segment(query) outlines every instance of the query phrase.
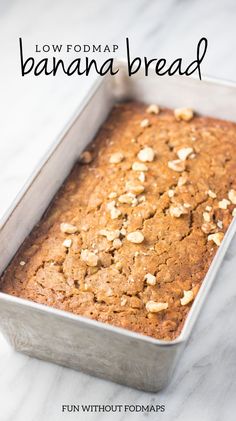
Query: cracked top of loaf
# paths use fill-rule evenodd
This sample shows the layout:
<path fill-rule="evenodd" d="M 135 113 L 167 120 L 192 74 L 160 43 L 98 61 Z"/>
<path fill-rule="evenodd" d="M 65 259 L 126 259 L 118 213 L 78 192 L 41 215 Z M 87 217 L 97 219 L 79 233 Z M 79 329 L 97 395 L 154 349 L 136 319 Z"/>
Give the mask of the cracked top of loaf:
<path fill-rule="evenodd" d="M 167 110 L 134 102 L 127 102 L 115 106 L 107 120 L 86 152 L 82 154 L 80 162 L 73 169 L 43 218 L 25 241 L 1 279 L 1 291 L 88 317 L 160 339 L 171 340 L 178 336 L 191 306 L 212 260 L 232 218 L 236 201 L 236 124 L 205 117 L 195 116 L 190 109 Z"/>

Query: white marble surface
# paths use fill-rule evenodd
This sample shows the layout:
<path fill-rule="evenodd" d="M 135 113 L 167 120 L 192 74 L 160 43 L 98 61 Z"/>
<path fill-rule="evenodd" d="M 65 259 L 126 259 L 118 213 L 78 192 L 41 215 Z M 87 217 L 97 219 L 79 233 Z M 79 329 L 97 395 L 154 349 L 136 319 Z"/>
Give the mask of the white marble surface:
<path fill-rule="evenodd" d="M 206 36 L 209 41 L 209 49 L 203 65 L 204 74 L 236 80 L 235 31 L 236 4 L 234 0 L 182 1 L 178 0 L 154 1 L 138 0 L 124 1 L 105 0 L 99 1 L 54 0 L 48 1 L 0 0 L 0 52 L 1 56 L 0 73 L 0 216 L 5 211 L 36 165 L 69 118 L 75 107 L 85 95 L 92 78 L 84 78 L 60 76 L 53 78 L 20 78 L 18 37 L 22 35 L 27 53 L 32 53 L 35 43 L 118 43 L 122 54 L 125 36 L 130 36 L 133 53 L 174 58 L 179 55 L 193 58 L 194 47 L 201 36 Z M 14 352 L 0 335 L 0 421 L 95 420 L 138 420 L 153 419 L 190 421 L 235 421 L 236 400 L 236 324 L 235 239 L 227 255 L 211 294 L 189 343 L 179 363 L 170 386 L 159 394 L 146 394 L 101 380 L 61 367 L 32 359 Z M 150 403 L 165 403 L 167 412 L 158 415 L 92 414 L 61 414 L 61 405 L 86 403 L 99 404 L 145 404 Z"/>

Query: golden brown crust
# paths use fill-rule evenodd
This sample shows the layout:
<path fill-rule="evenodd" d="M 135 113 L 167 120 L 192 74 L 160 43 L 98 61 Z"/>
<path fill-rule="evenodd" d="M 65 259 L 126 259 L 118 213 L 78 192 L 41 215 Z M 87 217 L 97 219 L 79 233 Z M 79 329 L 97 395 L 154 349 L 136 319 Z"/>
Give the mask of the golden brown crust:
<path fill-rule="evenodd" d="M 137 103 L 123 103 L 115 107 L 91 146 L 92 163 L 89 155 L 85 155 L 85 165 L 77 164 L 56 197 L 43 219 L 26 240 L 1 279 L 1 291 L 8 293 L 158 338 L 166 340 L 173 339 L 179 335 L 187 314 L 195 297 L 218 246 L 207 236 L 213 233 L 225 232 L 231 220 L 234 207 L 231 200 L 226 209 L 219 208 L 219 200 L 228 199 L 228 192 L 236 187 L 236 124 L 205 117 L 195 117 L 189 121 L 177 121 L 172 111 L 163 110 L 157 115 L 147 113 L 144 105 Z M 186 147 L 194 149 L 180 165 L 184 165 L 185 171 L 174 170 L 169 163 L 178 159 L 178 151 Z M 75 233 L 68 233 L 60 227 L 60 223 L 69 223 L 78 229 Z M 131 168 L 134 162 L 141 163 L 147 167 L 147 171 L 137 171 Z M 144 239 L 139 236 L 139 242 L 131 242 L 138 237 L 127 237 L 128 233 L 140 232 Z M 153 150 L 138 155 L 145 146 Z M 183 302 L 184 291 L 190 291 Z M 156 153 L 151 160 L 152 151 Z M 217 194 L 213 199 L 211 192 Z M 141 124 L 145 118 L 149 121 Z"/>

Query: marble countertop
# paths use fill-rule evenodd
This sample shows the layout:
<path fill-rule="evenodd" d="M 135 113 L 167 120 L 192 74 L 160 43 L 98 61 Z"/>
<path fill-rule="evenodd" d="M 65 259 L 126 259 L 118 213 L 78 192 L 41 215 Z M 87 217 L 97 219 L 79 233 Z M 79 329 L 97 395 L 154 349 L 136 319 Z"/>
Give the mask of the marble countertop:
<path fill-rule="evenodd" d="M 236 5 L 234 0 L 190 1 L 179 0 L 153 1 L 141 0 L 121 1 L 107 0 L 95 1 L 69 0 L 33 1 L 27 0 L 0 0 L 0 52 L 1 56 L 0 75 L 0 125 L 1 129 L 0 146 L 0 217 L 4 213 L 43 155 L 70 117 L 78 103 L 85 97 L 93 78 L 68 77 L 61 75 L 57 77 L 24 78 L 20 77 L 18 38 L 22 36 L 26 53 L 32 53 L 35 44 L 62 43 L 77 44 L 100 43 L 119 44 L 119 55 L 123 54 L 125 37 L 129 36 L 133 52 L 138 55 L 161 56 L 174 59 L 178 56 L 194 58 L 195 45 L 202 36 L 208 37 L 209 47 L 202 69 L 204 74 L 236 81 L 235 28 Z M 192 336 L 180 360 L 170 385 L 160 393 L 150 395 L 51 364 L 43 362 L 18 354 L 0 337 L 0 421 L 112 420 L 143 420 L 147 419 L 171 421 L 231 421 L 235 420 L 236 372 L 236 285 L 235 278 L 236 262 L 235 253 L 236 241 L 235 237 L 227 254 L 216 281 Z M 157 415 L 149 414 L 91 414 L 84 415 L 61 412 L 61 404 L 136 404 L 161 403 L 166 405 L 166 411 Z"/>

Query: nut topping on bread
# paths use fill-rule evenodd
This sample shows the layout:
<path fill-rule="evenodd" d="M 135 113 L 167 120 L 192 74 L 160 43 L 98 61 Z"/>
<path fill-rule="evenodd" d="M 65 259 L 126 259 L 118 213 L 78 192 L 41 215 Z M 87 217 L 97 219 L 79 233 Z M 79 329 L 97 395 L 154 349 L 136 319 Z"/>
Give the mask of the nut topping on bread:
<path fill-rule="evenodd" d="M 114 219 L 112 220 L 119 218 L 122 214 L 122 213 L 118 208 L 114 207 L 112 209 L 111 207 L 110 213 L 111 219 Z"/>
<path fill-rule="evenodd" d="M 221 246 L 220 245 L 224 237 L 224 233 L 222 232 L 218 232 L 213 234 L 208 235 L 208 241 L 213 241 L 217 246 Z"/>
<path fill-rule="evenodd" d="M 167 192 L 167 193 L 170 199 L 171 198 L 174 196 L 175 192 L 173 189 L 169 189 Z"/>
<path fill-rule="evenodd" d="M 108 196 L 109 199 L 113 199 L 117 197 L 117 193 L 115 192 L 111 192 Z"/>
<path fill-rule="evenodd" d="M 144 190 L 144 186 L 139 184 L 135 184 L 131 182 L 127 181 L 125 186 L 126 190 L 126 191 L 134 193 L 138 195 L 142 193 Z"/>
<path fill-rule="evenodd" d="M 206 234 L 210 234 L 208 233 L 214 232 L 214 231 L 216 228 L 216 224 L 212 222 L 205 222 L 207 223 L 203 223 L 201 227 L 201 230 Z"/>
<path fill-rule="evenodd" d="M 166 310 L 168 307 L 168 303 L 160 302 L 156 302 L 151 300 L 146 303 L 146 310 L 151 313 L 157 313 L 161 311 Z"/>
<path fill-rule="evenodd" d="M 178 108 L 174 110 L 174 114 L 177 121 L 183 120 L 184 121 L 190 121 L 193 117 L 193 110 L 188 108 Z"/>
<path fill-rule="evenodd" d="M 63 243 L 63 246 L 67 248 L 70 248 L 72 244 L 72 240 L 70 239 L 65 239 Z"/>
<path fill-rule="evenodd" d="M 110 211 L 116 206 L 116 201 L 114 200 L 112 201 L 107 203 L 106 206 L 107 210 Z"/>
<path fill-rule="evenodd" d="M 119 238 L 120 234 L 120 231 L 118 230 L 113 230 L 103 229 L 99 231 L 99 234 L 106 237 L 108 241 L 113 241 L 115 239 Z"/>
<path fill-rule="evenodd" d="M 155 284 L 156 286 L 156 277 L 153 275 L 149 273 L 147 273 L 144 278 L 145 279 L 147 284 L 150 285 L 154 286 Z"/>
<path fill-rule="evenodd" d="M 225 209 L 223 210 L 227 209 L 228 205 L 230 205 L 230 201 L 229 200 L 224 198 L 225 199 L 223 199 L 220 201 L 219 201 L 218 205 L 220 209 Z"/>
<path fill-rule="evenodd" d="M 78 228 L 76 226 L 69 223 L 62 223 L 61 222 L 60 227 L 61 232 L 69 234 L 73 234 L 77 232 L 78 230 Z"/>
<path fill-rule="evenodd" d="M 173 217 L 179 218 L 181 215 L 186 214 L 189 212 L 186 209 L 186 207 L 180 204 L 175 204 L 177 205 L 171 205 L 169 209 L 170 215 Z"/>
<path fill-rule="evenodd" d="M 148 171 L 148 167 L 143 163 L 139 162 L 134 162 L 132 165 L 132 170 L 137 171 L 142 171 L 140 172 L 147 171 Z"/>
<path fill-rule="evenodd" d="M 109 162 L 112 164 L 117 164 L 121 162 L 124 158 L 124 156 L 122 152 L 115 152 L 117 153 L 113 153 L 110 157 Z"/>
<path fill-rule="evenodd" d="M 88 266 L 95 267 L 97 266 L 98 262 L 98 257 L 95 253 L 88 250 L 89 249 L 85 249 L 81 251 L 81 260 L 85 262 Z"/>
<path fill-rule="evenodd" d="M 185 170 L 185 162 L 180 159 L 175 159 L 177 160 L 168 161 L 168 167 L 174 171 L 179 172 L 181 172 Z"/>
<path fill-rule="evenodd" d="M 141 182 L 145 182 L 145 173 L 143 172 L 141 172 L 138 177 L 138 178 Z"/>
<path fill-rule="evenodd" d="M 129 192 L 125 194 L 124 194 L 120 196 L 119 195 L 118 201 L 123 204 L 132 204 L 137 202 L 136 195 L 134 193 L 130 192 Z"/>
<path fill-rule="evenodd" d="M 144 119 L 140 122 L 140 126 L 141 128 L 145 128 L 150 126 L 150 122 L 149 119 L 146 118 Z"/>
<path fill-rule="evenodd" d="M 186 148 L 182 148 L 177 151 L 177 155 L 179 159 L 185 161 L 188 157 L 193 151 L 193 148 L 191 147 L 184 147 Z"/>
<path fill-rule="evenodd" d="M 185 291 L 185 290 L 183 291 L 184 295 L 183 298 L 180 299 L 181 305 L 183 306 L 188 304 L 194 299 L 194 295 L 192 290 Z"/>
<path fill-rule="evenodd" d="M 143 242 L 144 241 L 144 237 L 142 233 L 139 231 L 133 231 L 135 232 L 131 232 L 126 236 L 128 237 L 126 237 L 129 242 L 136 243 L 138 244 Z"/>
<path fill-rule="evenodd" d="M 113 241 L 113 246 L 115 249 L 119 249 L 122 245 L 122 241 L 118 238 L 115 238 Z"/>
<path fill-rule="evenodd" d="M 228 196 L 229 200 L 233 203 L 231 204 L 236 204 L 236 191 L 233 189 L 232 189 L 228 192 Z"/>
<path fill-rule="evenodd" d="M 127 298 L 126 297 L 122 297 L 120 303 L 121 306 L 125 306 L 127 302 Z"/>
<path fill-rule="evenodd" d="M 142 149 L 141 149 L 138 154 L 138 159 L 143 162 L 152 162 L 154 160 L 155 154 L 154 150 L 150 147 L 146 147 Z"/>
<path fill-rule="evenodd" d="M 209 213 L 207 212 L 203 212 L 203 218 L 205 222 L 210 222 L 211 218 Z"/>
<path fill-rule="evenodd" d="M 114 200 L 112 201 L 107 203 L 106 206 L 107 209 L 110 213 L 111 219 L 115 219 L 119 218 L 120 215 L 121 217 L 122 212 L 117 208 L 116 207 L 116 201 Z"/>
<path fill-rule="evenodd" d="M 217 197 L 216 193 L 211 190 L 208 190 L 207 194 L 208 194 L 210 198 L 214 198 L 213 199 Z"/>
<path fill-rule="evenodd" d="M 223 229 L 223 221 L 219 220 L 217 222 L 217 227 L 221 229 Z"/>
<path fill-rule="evenodd" d="M 155 115 L 159 114 L 160 110 L 158 105 L 154 104 L 151 104 L 151 106 L 150 104 L 146 110 L 147 113 L 151 114 L 155 114 Z"/>
<path fill-rule="evenodd" d="M 177 187 L 181 187 L 183 186 L 187 183 L 188 179 L 188 178 L 187 174 L 183 174 L 179 177 L 177 185 L 179 186 Z"/>

